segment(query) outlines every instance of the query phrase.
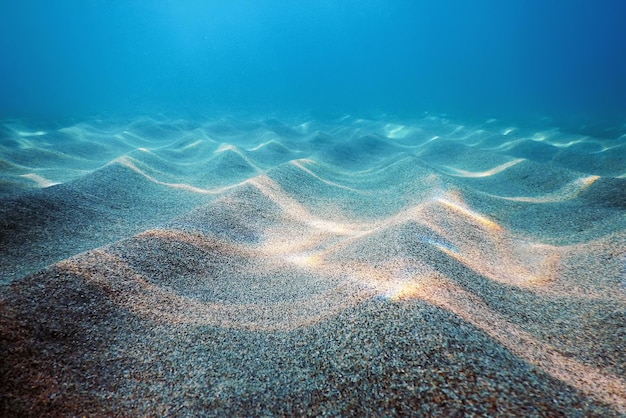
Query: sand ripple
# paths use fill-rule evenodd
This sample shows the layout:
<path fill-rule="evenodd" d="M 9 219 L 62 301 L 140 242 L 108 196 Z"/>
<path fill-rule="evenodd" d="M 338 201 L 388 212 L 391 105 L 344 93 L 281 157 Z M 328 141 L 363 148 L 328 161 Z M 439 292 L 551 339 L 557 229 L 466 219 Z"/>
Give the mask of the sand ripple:
<path fill-rule="evenodd" d="M 11 414 L 175 414 L 320 414 L 326 410 L 344 415 L 395 412 L 496 415 L 626 415 L 626 360 L 624 352 L 626 225 L 624 192 L 626 144 L 622 139 L 589 138 L 553 130 L 535 131 L 488 122 L 479 126 L 465 126 L 434 117 L 403 124 L 346 117 L 337 122 L 222 119 L 211 121 L 137 119 L 127 123 L 95 121 L 59 129 L 33 130 L 14 121 L 4 123 L 0 148 L 0 204 L 1 358 L 0 412 Z"/>

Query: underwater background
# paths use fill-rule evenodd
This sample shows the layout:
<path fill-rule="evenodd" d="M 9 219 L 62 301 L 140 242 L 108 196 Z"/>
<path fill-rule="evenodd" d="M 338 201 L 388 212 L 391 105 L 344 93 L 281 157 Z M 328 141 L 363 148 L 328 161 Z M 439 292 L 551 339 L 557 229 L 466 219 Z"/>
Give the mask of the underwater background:
<path fill-rule="evenodd" d="M 97 416 L 571 416 L 626 417 L 626 16 L 626 0 L 0 0 L 0 417 Z"/>
<path fill-rule="evenodd" d="M 415 116 L 424 112 L 445 113 L 458 118 L 507 118 L 515 121 L 550 117 L 554 124 L 578 129 L 584 126 L 621 127 L 626 113 L 626 3 L 615 0 L 513 0 L 509 1 L 415 0 L 288 0 L 179 1 L 27 0 L 0 3 L 0 117 L 58 118 L 100 115 L 117 116 L 162 113 L 205 117 L 216 114 L 310 113 L 320 118 L 345 114 Z"/>

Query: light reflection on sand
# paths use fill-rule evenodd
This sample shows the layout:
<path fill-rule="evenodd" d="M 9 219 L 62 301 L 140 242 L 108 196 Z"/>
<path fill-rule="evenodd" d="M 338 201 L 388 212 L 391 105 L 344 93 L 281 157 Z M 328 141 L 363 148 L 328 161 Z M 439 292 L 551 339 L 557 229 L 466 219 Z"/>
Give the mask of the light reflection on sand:
<path fill-rule="evenodd" d="M 302 299 L 267 304 L 259 303 L 205 302 L 179 294 L 134 271 L 130 265 L 104 248 L 58 263 L 57 267 L 67 273 L 76 275 L 103 288 L 116 302 L 139 315 L 161 322 L 266 331 L 286 331 L 315 324 L 348 308 L 371 298 L 382 298 L 396 304 L 412 300 L 422 300 L 452 312 L 483 331 L 518 356 L 560 380 L 622 411 L 626 409 L 626 382 L 619 377 L 561 354 L 549 344 L 541 341 L 486 305 L 479 296 L 459 286 L 453 277 L 448 277 L 435 266 L 400 257 L 381 264 L 330 261 L 328 256 L 342 249 L 342 243 L 336 244 L 337 236 L 356 241 L 365 234 L 363 229 L 330 227 L 334 222 L 318 220 L 317 225 L 303 207 L 287 200 L 268 179 L 255 183 L 271 197 L 279 201 L 288 214 L 304 221 L 308 228 L 301 235 L 301 243 L 277 248 L 271 240 L 257 247 L 233 247 L 233 251 L 243 251 L 259 270 L 281 269 L 288 265 L 296 265 L 313 273 L 323 281 L 340 275 L 339 283 L 326 291 L 301 295 Z M 436 199 L 433 203 L 443 209 L 453 208 L 452 212 L 441 212 L 443 218 L 427 220 L 423 223 L 434 227 L 444 219 L 453 220 L 454 228 L 445 236 L 452 244 L 439 243 L 435 240 L 423 240 L 468 268 L 491 280 L 538 291 L 551 281 L 549 277 L 556 274 L 556 267 L 564 249 L 530 243 L 522 244 L 529 256 L 525 258 L 519 249 L 520 244 L 506 230 L 475 212 L 450 200 Z M 212 252 L 215 248 L 214 241 L 178 231 L 155 230 L 140 234 L 141 238 L 184 242 Z M 466 240 L 463 236 L 472 225 L 483 229 L 478 247 L 475 240 Z M 319 228 L 327 234 L 312 239 Z M 380 224 L 390 228 L 389 221 Z M 234 276 L 221 280 L 237 280 Z"/>
<path fill-rule="evenodd" d="M 450 166 L 444 167 L 449 171 L 447 174 L 455 176 L 473 178 L 478 178 L 492 176 L 499 173 L 524 161 L 524 159 L 518 158 L 510 161 L 497 166 L 491 169 L 478 172 L 471 171 L 460 169 Z"/>
<path fill-rule="evenodd" d="M 224 206 L 194 223 L 150 229 L 130 239 L 71 257 L 54 265 L 62 273 L 78 277 L 102 289 L 115 303 L 143 318 L 165 324 L 181 324 L 265 332 L 287 332 L 321 323 L 345 310 L 372 301 L 388 304 L 409 304 L 420 300 L 455 314 L 527 362 L 579 390 L 626 413 L 625 379 L 568 354 L 522 322 L 516 322 L 499 308 L 518 303 L 509 293 L 527 302 L 536 297 L 558 312 L 562 304 L 596 302 L 614 307 L 626 306 L 625 294 L 614 286 L 624 286 L 623 258 L 626 251 L 623 234 L 584 236 L 574 244 L 561 244 L 563 237 L 543 243 L 532 230 L 515 230 L 516 220 L 529 208 L 551 210 L 550 203 L 575 204 L 566 208 L 584 211 L 583 194 L 597 189 L 607 175 L 592 172 L 602 157 L 619 162 L 623 145 L 549 132 L 525 132 L 517 128 L 473 128 L 430 119 L 437 129 L 407 124 L 378 124 L 346 117 L 351 126 L 336 128 L 331 138 L 348 143 L 350 152 L 366 155 L 366 165 L 336 165 L 332 154 L 306 147 L 315 123 L 299 123 L 292 130 L 306 136 L 292 140 L 266 127 L 254 127 L 257 141 L 247 139 L 250 132 L 230 126 L 201 126 L 191 135 L 174 124 L 163 127 L 163 140 L 154 139 L 141 129 L 141 123 L 155 124 L 149 120 L 101 134 L 119 142 L 114 150 L 104 149 L 105 159 L 87 160 L 49 151 L 45 132 L 15 131 L 22 147 L 52 160 L 53 169 L 62 161 L 84 164 L 86 172 L 120 166 L 161 187 L 220 197 Z M 589 172 L 575 172 L 529 158 L 537 145 L 558 153 L 577 156 L 581 145 L 602 150 L 590 152 Z M 58 182 L 15 162 L 17 176 L 42 188 Z M 223 157 L 226 167 L 245 172 L 240 179 L 226 176 L 223 184 L 205 171 Z M 99 131 L 88 126 L 74 126 L 58 132 L 84 142 L 81 147 L 93 145 L 88 139 Z M 203 258 L 219 260 L 202 270 L 193 270 L 194 260 L 187 260 L 183 246 L 192 246 Z M 277 302 L 261 280 L 294 290 Z M 192 231 L 198 225 L 216 224 L 223 229 L 221 237 Z M 131 248 L 131 240 L 138 240 L 170 253 Z M 336 201 L 349 198 L 355 215 L 337 208 Z M 245 224 L 254 240 L 238 242 L 236 237 Z M 448 161 L 445 147 L 459 146 L 458 160 Z M 130 261 L 134 256 L 155 270 L 142 271 Z M 479 162 L 465 156 L 468 149 L 485 153 Z M 391 202 L 397 205 L 382 216 L 376 209 Z M 492 207 L 503 204 L 515 213 L 494 212 Z M 497 303 L 487 300 L 496 290 L 504 290 Z M 225 291 L 217 296 L 208 293 L 213 284 Z M 489 187 L 503 181 L 510 189 L 493 190 Z M 610 173 L 615 178 L 624 177 L 623 166 Z M 188 283 L 199 283 L 197 289 L 180 289 Z M 600 223 L 602 219 L 591 210 L 591 221 Z M 169 262 L 174 273 L 158 270 Z M 255 208 L 255 199 L 271 202 Z M 567 222 L 567 209 L 556 222 Z M 609 211 L 620 213 L 619 201 Z M 573 227 L 562 232 L 563 236 L 578 230 Z M 534 178 L 551 182 L 550 189 Z M 239 215 L 249 206 L 251 215 Z M 494 162 L 494 151 L 503 152 Z M 363 136 L 369 129 L 377 135 Z M 263 213 L 270 206 L 276 213 Z M 124 248 L 133 253 L 123 257 Z M 236 155 L 236 164 L 227 160 Z M 384 151 L 371 151 L 379 145 Z M 235 256 L 245 260 L 238 265 Z M 236 194 L 247 187 L 247 194 Z"/>

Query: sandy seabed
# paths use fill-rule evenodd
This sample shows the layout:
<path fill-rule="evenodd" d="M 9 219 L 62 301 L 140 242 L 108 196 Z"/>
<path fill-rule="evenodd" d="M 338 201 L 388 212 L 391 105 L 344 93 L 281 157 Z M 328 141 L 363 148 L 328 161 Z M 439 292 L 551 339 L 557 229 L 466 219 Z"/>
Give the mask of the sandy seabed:
<path fill-rule="evenodd" d="M 431 116 L 404 123 L 346 117 L 333 122 L 267 119 L 199 121 L 141 118 L 126 122 L 95 120 L 41 131 L 18 121 L 5 121 L 0 130 L 0 416 L 277 416 L 328 415 L 357 416 L 626 416 L 626 137 L 598 138 L 548 129 L 519 128 L 492 121 L 468 126 Z"/>

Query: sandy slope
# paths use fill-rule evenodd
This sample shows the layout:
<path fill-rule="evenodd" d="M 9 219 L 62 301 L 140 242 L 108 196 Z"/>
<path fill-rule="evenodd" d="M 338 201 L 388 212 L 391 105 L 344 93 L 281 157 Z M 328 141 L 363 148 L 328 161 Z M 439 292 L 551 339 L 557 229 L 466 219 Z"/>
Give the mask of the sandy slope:
<path fill-rule="evenodd" d="M 626 140 L 583 137 L 552 130 L 535 131 L 489 123 L 468 127 L 433 117 L 402 124 L 347 118 L 334 122 L 224 119 L 206 122 L 142 119 L 126 123 L 94 121 L 52 131 L 30 131 L 15 121 L 4 125 L 0 145 L 0 280 L 5 284 L 0 290 L 0 410 L 5 415 L 172 415 L 435 414 L 613 416 L 626 414 L 626 315 Z"/>

